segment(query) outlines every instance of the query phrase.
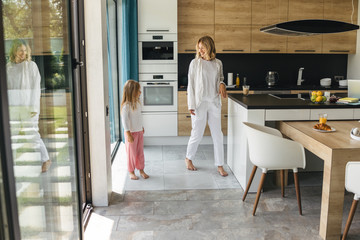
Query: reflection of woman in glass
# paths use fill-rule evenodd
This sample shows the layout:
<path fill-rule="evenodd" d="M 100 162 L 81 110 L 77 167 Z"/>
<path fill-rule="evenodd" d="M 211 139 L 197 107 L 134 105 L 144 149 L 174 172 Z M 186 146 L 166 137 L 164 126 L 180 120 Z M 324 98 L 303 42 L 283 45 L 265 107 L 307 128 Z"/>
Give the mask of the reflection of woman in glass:
<path fill-rule="evenodd" d="M 7 65 L 7 83 L 9 96 L 10 114 L 10 119 L 16 124 L 16 121 L 20 122 L 20 128 L 28 130 L 25 132 L 30 132 L 35 143 L 40 146 L 41 159 L 42 163 L 42 172 L 46 172 L 49 168 L 51 164 L 47 150 L 43 141 L 42 140 L 38 131 L 39 130 L 38 126 L 40 110 L 40 97 L 41 91 L 40 87 L 41 77 L 37 66 L 35 62 L 31 61 L 31 50 L 28 44 L 22 40 L 14 40 L 10 49 L 9 58 L 10 62 Z M 13 127 L 18 128 L 12 124 L 12 130 L 13 132 Z"/>

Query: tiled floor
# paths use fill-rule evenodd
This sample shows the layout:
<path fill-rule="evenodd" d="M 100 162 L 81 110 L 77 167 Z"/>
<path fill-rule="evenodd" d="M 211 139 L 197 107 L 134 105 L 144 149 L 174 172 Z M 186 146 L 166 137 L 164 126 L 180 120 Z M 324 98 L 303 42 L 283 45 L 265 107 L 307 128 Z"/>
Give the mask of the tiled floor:
<path fill-rule="evenodd" d="M 230 176 L 225 178 L 218 175 L 213 164 L 210 146 L 201 146 L 195 162 L 200 171 L 194 172 L 187 171 L 184 166 L 185 146 L 159 146 L 145 148 L 146 164 L 145 169 L 151 177 L 147 180 L 131 181 L 126 175 L 126 167 L 123 162 L 116 160 L 113 165 L 114 190 L 110 207 L 95 207 L 85 234 L 85 239 L 189 239 L 193 240 L 202 239 L 320 239 L 318 234 L 319 226 L 321 198 L 321 173 L 310 174 L 306 173 L 300 174 L 300 178 L 303 212 L 303 216 L 299 216 L 294 188 L 290 177 L 285 198 L 281 198 L 280 189 L 274 186 L 271 175 L 267 179 L 267 183 L 261 196 L 256 216 L 252 216 L 252 210 L 255 194 L 249 194 L 245 202 L 241 201 L 243 191 L 230 171 Z M 351 228 L 348 239 L 360 239 L 360 211 L 356 212 Z M 344 226 L 352 199 L 352 194 L 347 193 L 345 197 L 343 224 Z"/>

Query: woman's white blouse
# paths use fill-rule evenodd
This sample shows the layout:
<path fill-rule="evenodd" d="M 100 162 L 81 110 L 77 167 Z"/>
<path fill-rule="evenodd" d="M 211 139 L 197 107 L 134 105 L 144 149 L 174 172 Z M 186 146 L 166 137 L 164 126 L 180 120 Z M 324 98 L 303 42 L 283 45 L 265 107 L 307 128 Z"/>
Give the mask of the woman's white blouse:
<path fill-rule="evenodd" d="M 192 60 L 189 67 L 188 80 L 188 86 L 187 90 L 188 96 L 188 109 L 195 109 L 199 106 L 202 101 L 210 101 L 219 106 L 221 105 L 221 99 L 219 95 L 219 88 L 220 84 L 226 84 L 222 81 L 224 80 L 222 62 L 218 59 L 216 59 L 209 61 L 200 58 Z"/>
<path fill-rule="evenodd" d="M 40 112 L 40 103 L 41 87 L 40 89 L 41 77 L 38 68 L 35 62 L 31 61 L 24 61 L 20 63 L 13 63 L 11 62 L 7 64 L 7 83 L 9 99 L 9 106 L 17 106 L 28 107 L 30 112 L 36 112 L 38 115 Z"/>
<path fill-rule="evenodd" d="M 141 108 L 141 104 L 139 103 L 138 102 L 137 107 L 134 111 L 131 107 L 130 104 L 126 104 L 122 107 L 121 114 L 122 122 L 124 129 L 124 131 L 137 132 L 141 131 L 143 130 L 142 119 Z"/>

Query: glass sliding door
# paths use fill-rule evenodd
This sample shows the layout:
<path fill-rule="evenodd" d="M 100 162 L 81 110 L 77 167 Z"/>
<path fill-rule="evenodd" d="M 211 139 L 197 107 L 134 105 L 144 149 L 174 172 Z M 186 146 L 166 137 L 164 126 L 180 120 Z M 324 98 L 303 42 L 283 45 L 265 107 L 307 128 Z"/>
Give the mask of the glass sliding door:
<path fill-rule="evenodd" d="M 108 46 L 108 58 L 109 62 L 108 66 L 109 78 L 109 101 L 110 123 L 111 150 L 113 156 L 117 149 L 120 139 L 120 102 L 119 95 L 118 60 L 118 54 L 117 21 L 117 0 L 107 0 L 107 24 Z"/>
<path fill-rule="evenodd" d="M 7 92 L 8 96 L 11 139 L 17 203 L 21 239 L 81 239 L 82 234 L 77 167 L 73 103 L 74 99 L 70 35 L 69 0 L 2 0 L 3 28 L 3 39 L 0 39 L 5 45 Z"/>
<path fill-rule="evenodd" d="M 7 213 L 5 201 L 5 195 L 3 179 L 2 172 L 2 167 L 0 163 L 0 240 L 10 239 L 8 226 Z M 0 153 L 0 162 L 2 161 L 1 157 L 1 151 Z"/>

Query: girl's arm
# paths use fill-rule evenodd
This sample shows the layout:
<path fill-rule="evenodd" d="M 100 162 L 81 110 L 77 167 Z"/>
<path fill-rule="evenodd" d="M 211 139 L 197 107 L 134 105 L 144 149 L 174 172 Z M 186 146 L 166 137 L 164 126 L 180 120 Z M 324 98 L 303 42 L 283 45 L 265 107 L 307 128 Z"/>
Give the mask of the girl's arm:
<path fill-rule="evenodd" d="M 130 112 L 128 111 L 131 111 L 130 107 L 128 105 L 124 105 L 121 110 L 121 118 L 124 129 L 124 131 L 126 135 L 128 142 L 132 143 L 134 140 L 132 135 L 130 131 L 130 116 L 129 118 Z"/>

